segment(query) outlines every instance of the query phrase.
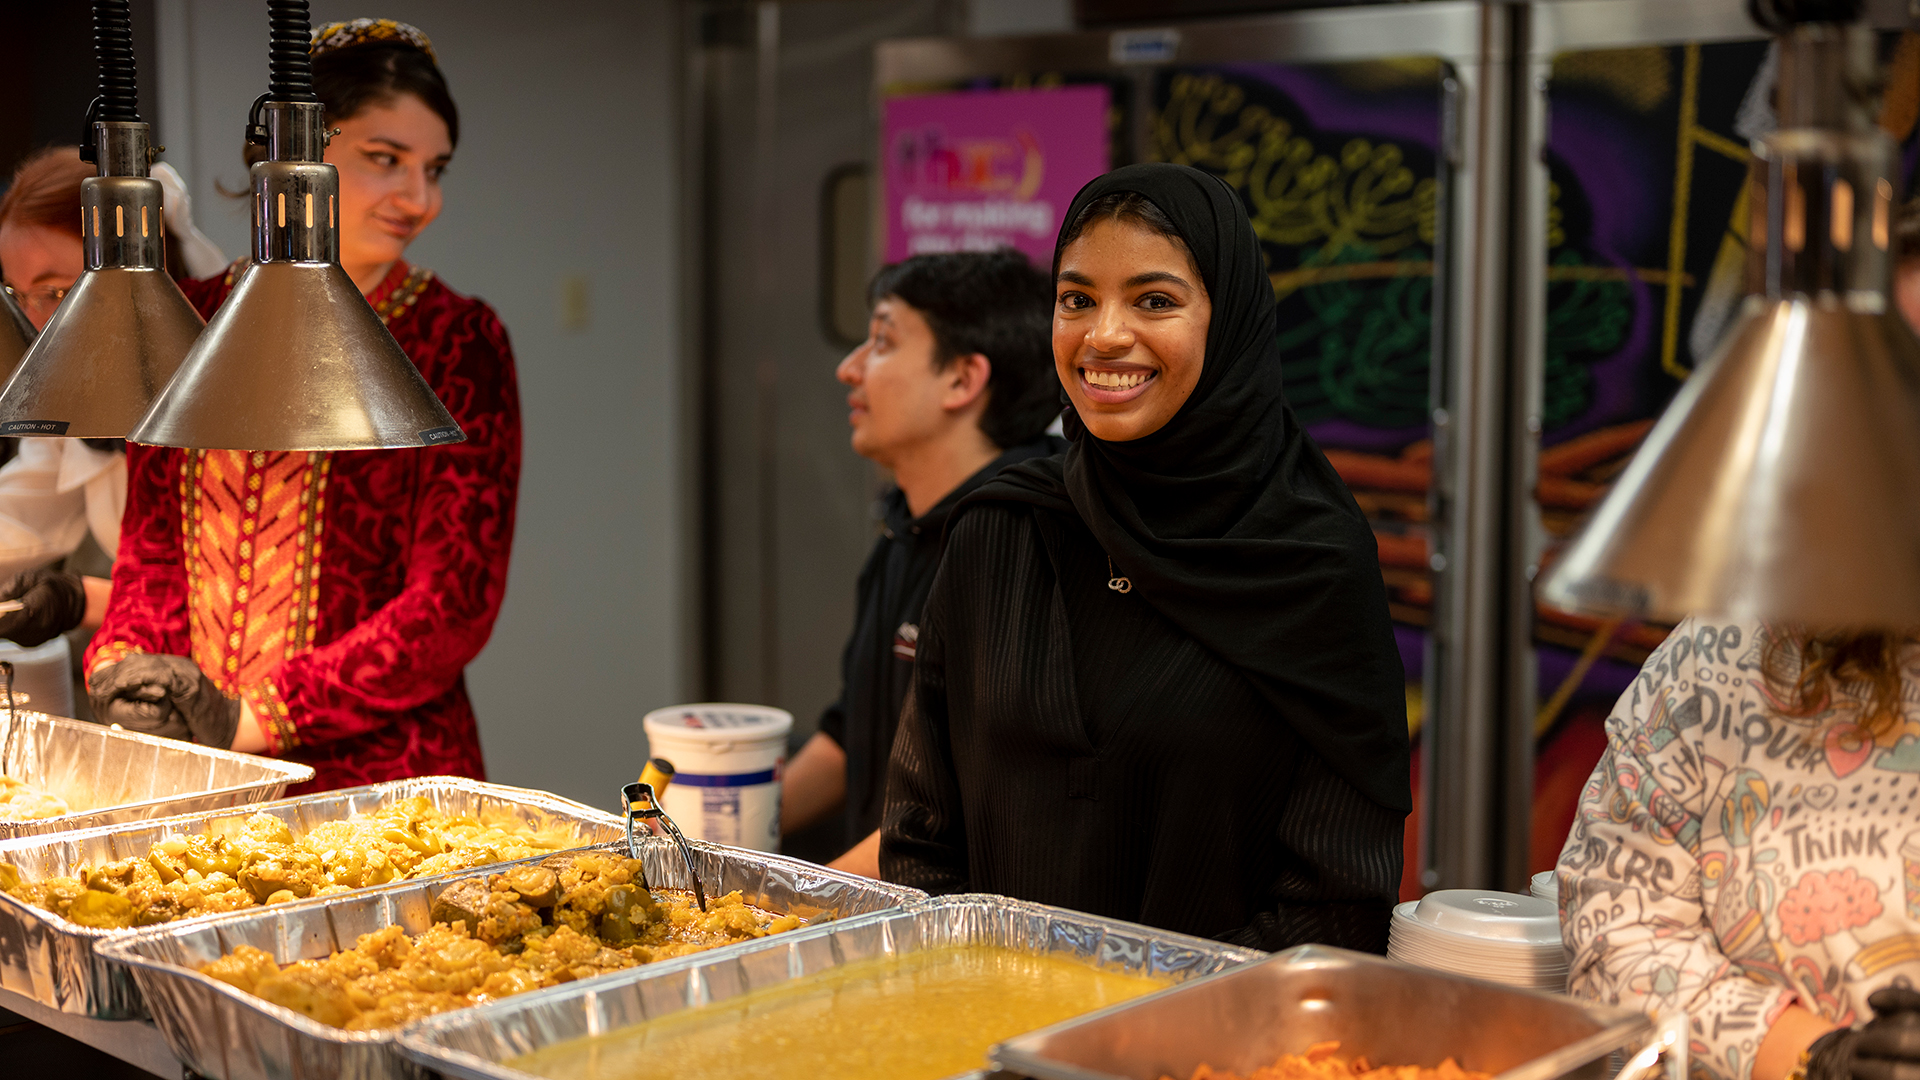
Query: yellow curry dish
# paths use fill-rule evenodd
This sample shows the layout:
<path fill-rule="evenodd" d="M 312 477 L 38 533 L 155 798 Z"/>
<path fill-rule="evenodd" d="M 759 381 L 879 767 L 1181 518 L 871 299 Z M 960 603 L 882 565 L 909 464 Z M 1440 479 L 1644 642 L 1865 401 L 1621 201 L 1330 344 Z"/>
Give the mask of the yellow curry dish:
<path fill-rule="evenodd" d="M 639 861 L 606 853 L 582 851 L 455 884 L 435 899 L 430 911 L 434 926 L 414 937 L 395 925 L 360 936 L 354 949 L 280 966 L 265 950 L 245 945 L 199 968 L 202 973 L 328 1025 L 351 1030 L 374 1030 L 402 1025 L 422 1017 L 562 983 L 788 930 L 804 924 L 798 916 L 777 916 L 745 904 L 739 891 L 714 899 L 703 913 L 689 894 L 648 890 Z"/>
<path fill-rule="evenodd" d="M 1163 988 L 1166 981 L 1100 969 L 1068 958 L 976 945 L 944 947 L 852 963 L 728 1000 L 671 1014 L 602 1035 L 560 1042 L 506 1062 L 511 1068 L 556 1080 L 806 1080 L 828 1075 L 851 1080 L 935 1080 L 984 1068 L 989 1047 L 1007 1038 Z"/>
<path fill-rule="evenodd" d="M 11 776 L 0 775 L 0 821 L 28 821 L 63 816 L 73 811 L 66 800 Z"/>
<path fill-rule="evenodd" d="M 285 821 L 266 813 L 252 814 L 236 832 L 164 839 L 152 845 L 143 856 L 82 867 L 76 875 L 26 881 L 15 867 L 0 862 L 0 891 L 88 928 L 119 929 L 165 923 L 187 917 L 244 909 L 534 857 L 579 844 L 572 825 L 527 821 L 508 811 L 479 817 L 447 814 L 417 796 L 387 804 L 365 814 L 320 825 L 297 837 Z"/>

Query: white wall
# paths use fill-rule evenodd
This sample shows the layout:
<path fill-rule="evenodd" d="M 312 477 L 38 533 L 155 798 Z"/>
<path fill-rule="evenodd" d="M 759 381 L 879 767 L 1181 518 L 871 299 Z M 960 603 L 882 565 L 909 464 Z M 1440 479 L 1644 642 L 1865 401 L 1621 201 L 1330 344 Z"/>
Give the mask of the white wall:
<path fill-rule="evenodd" d="M 461 113 L 462 138 L 446 181 L 446 211 L 408 254 L 460 292 L 485 298 L 507 324 L 517 356 L 525 425 L 525 461 L 509 590 L 490 645 L 468 671 L 491 777 L 617 809 L 619 785 L 637 777 L 646 752 L 639 719 L 647 709 L 685 700 L 692 673 L 683 670 L 682 585 L 688 579 L 678 478 L 681 308 L 677 240 L 677 32 L 672 0 L 569 0 L 561 11 L 501 0 L 314 0 L 314 23 L 371 14 L 412 21 L 432 37 Z M 231 256 L 245 252 L 244 204 L 214 191 L 245 189 L 241 144 L 247 109 L 266 88 L 266 14 L 260 0 L 159 0 L 161 111 L 155 125 L 167 159 L 189 177 L 196 220 Z M 591 300 L 583 329 L 562 328 L 562 292 L 568 279 L 584 279 Z"/>

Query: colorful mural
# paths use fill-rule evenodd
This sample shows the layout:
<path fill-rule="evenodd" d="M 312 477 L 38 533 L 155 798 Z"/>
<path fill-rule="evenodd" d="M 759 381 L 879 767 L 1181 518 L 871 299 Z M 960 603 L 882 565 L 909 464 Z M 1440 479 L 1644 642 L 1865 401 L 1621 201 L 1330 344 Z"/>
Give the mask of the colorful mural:
<path fill-rule="evenodd" d="M 1548 91 L 1549 293 L 1539 512 L 1547 535 L 1562 541 L 1610 484 L 1688 373 L 1712 351 L 1745 292 L 1748 140 L 1766 133 L 1771 74 L 1765 41 L 1565 53 L 1555 59 Z M 1574 711 L 1608 708 L 1669 628 L 1582 619 L 1544 608 L 1537 612 L 1543 729 Z"/>

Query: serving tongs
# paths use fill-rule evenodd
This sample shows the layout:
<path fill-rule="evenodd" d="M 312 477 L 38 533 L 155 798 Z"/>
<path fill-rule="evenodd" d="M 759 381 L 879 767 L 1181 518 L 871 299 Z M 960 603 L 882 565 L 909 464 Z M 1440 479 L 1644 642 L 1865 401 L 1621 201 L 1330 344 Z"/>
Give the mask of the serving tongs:
<path fill-rule="evenodd" d="M 0 679 L 4 680 L 5 705 L 7 728 L 4 741 L 0 743 L 0 775 L 6 775 L 8 763 L 13 760 L 12 749 L 18 726 L 18 721 L 13 687 L 14 679 L 14 667 L 11 662 L 0 660 Z"/>
<path fill-rule="evenodd" d="M 707 912 L 707 903 L 687 838 L 660 806 L 653 785 L 642 782 L 626 784 L 622 791 L 622 804 L 625 823 L 627 845 L 630 857 L 638 859 L 640 855 L 634 832 L 635 818 L 658 820 L 671 840 L 677 845 L 687 868 L 692 887 L 701 911 Z"/>
<path fill-rule="evenodd" d="M 1675 1009 L 1655 1016 L 1655 1031 L 1646 1043 L 1628 1059 L 1613 1080 L 1654 1080 L 1663 1070 L 1668 1080 L 1684 1080 L 1689 1076 L 1690 1062 L 1688 1035 L 1688 1017 L 1684 1010 Z"/>

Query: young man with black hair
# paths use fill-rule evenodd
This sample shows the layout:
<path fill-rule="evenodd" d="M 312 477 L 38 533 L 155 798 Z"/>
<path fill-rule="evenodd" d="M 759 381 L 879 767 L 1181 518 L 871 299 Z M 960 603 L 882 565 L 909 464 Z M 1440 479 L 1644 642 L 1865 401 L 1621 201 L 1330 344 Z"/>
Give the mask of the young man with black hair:
<path fill-rule="evenodd" d="M 839 364 L 836 377 L 848 386 L 853 450 L 891 471 L 895 485 L 883 495 L 884 528 L 858 580 L 856 624 L 843 653 L 842 695 L 822 716 L 820 730 L 794 755 L 784 777 L 782 826 L 789 835 L 841 813 L 846 830 L 842 845 L 855 845 L 832 865 L 877 877 L 878 835 L 889 757 L 911 671 L 921 612 L 939 562 L 946 519 L 960 499 L 1010 464 L 1065 451 L 1065 441 L 1044 434 L 1062 407 L 1049 338 L 1054 294 L 1049 277 L 1015 250 L 995 252 L 918 255 L 882 270 L 868 291 L 873 305 L 868 338 Z"/>

